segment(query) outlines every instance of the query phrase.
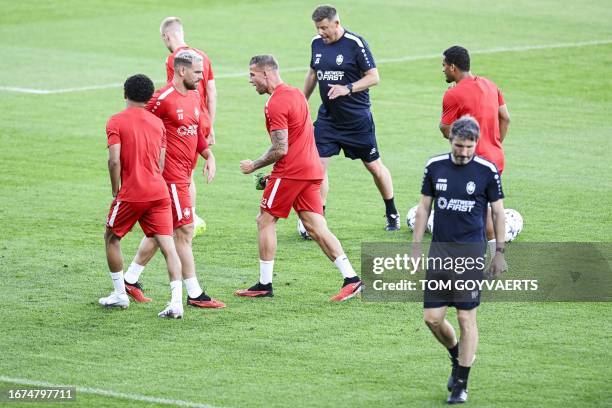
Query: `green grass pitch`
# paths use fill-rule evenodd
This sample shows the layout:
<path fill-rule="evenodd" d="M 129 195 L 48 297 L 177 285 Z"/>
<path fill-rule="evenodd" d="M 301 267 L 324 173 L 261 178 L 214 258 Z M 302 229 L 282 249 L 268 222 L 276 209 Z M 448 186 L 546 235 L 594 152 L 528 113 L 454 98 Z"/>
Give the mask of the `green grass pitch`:
<path fill-rule="evenodd" d="M 340 276 L 315 245 L 297 237 L 294 215 L 278 224 L 279 247 L 275 275 L 276 298 L 261 300 L 235 298 L 232 291 L 253 284 L 258 274 L 255 218 L 260 194 L 238 168 L 239 159 L 255 158 L 268 146 L 263 117 L 264 99 L 248 85 L 247 64 L 251 55 L 271 52 L 278 57 L 285 82 L 301 87 L 308 64 L 310 41 L 315 32 L 309 16 L 317 3 L 270 1 L 186 1 L 172 7 L 163 2 L 77 1 L 45 2 L 0 0 L 0 145 L 0 294 L 0 388 L 17 387 L 16 378 L 93 388 L 133 397 L 78 393 L 76 406 L 169 406 L 165 403 L 238 407 L 430 407 L 444 405 L 448 360 L 423 323 L 420 304 L 372 304 L 357 300 L 335 305 L 327 300 L 339 288 Z M 472 51 L 472 72 L 491 78 L 503 90 L 513 119 L 506 143 L 507 166 L 504 177 L 506 206 L 520 211 L 526 222 L 519 241 L 612 241 L 612 109 L 612 9 L 607 1 L 435 1 L 337 1 L 344 26 L 366 37 L 379 64 L 381 84 L 370 92 L 382 157 L 392 173 L 401 216 L 418 201 L 423 165 L 428 157 L 449 149 L 437 128 L 445 84 L 438 55 L 449 45 L 462 44 Z M 167 53 L 158 37 L 159 22 L 169 14 L 183 17 L 188 43 L 205 50 L 213 61 L 219 93 L 216 154 L 219 174 L 212 185 L 198 177 L 198 209 L 208 222 L 208 232 L 193 242 L 198 273 L 208 292 L 229 304 L 224 311 L 187 310 L 184 321 L 167 321 L 155 318 L 169 294 L 164 264 L 158 255 L 142 278 L 154 303 L 133 305 L 126 311 L 102 310 L 96 300 L 110 291 L 102 234 L 111 196 L 107 171 L 104 126 L 108 117 L 124 107 L 121 87 L 33 95 L 14 89 L 55 90 L 121 83 L 131 74 L 142 72 L 160 81 L 165 75 L 163 64 Z M 490 303 L 479 308 L 480 345 L 470 379 L 470 405 L 481 407 L 612 406 L 611 379 L 612 308 L 609 303 Z M 408 228 L 392 234 L 383 232 L 384 208 L 372 181 L 360 163 L 337 157 L 331 164 L 328 221 L 357 268 L 362 241 L 406 242 L 412 238 Z M 127 266 L 142 235 L 138 226 L 122 243 Z M 316 93 L 310 102 L 313 114 L 319 102 Z"/>

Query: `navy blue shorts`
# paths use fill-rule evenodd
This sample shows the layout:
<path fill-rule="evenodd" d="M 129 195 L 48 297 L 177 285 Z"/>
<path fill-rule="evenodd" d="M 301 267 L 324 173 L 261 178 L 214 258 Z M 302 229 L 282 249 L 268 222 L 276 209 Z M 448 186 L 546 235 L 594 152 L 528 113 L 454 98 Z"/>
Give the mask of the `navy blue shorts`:
<path fill-rule="evenodd" d="M 365 132 L 355 133 L 349 133 L 337 130 L 331 127 L 322 125 L 317 121 L 314 128 L 315 140 L 319 155 L 321 158 L 331 157 L 339 154 L 340 150 L 343 150 L 345 157 L 352 159 L 352 160 L 359 159 L 367 163 L 375 161 L 380 157 L 376 140 L 374 123 L 372 122 L 371 130 Z"/>

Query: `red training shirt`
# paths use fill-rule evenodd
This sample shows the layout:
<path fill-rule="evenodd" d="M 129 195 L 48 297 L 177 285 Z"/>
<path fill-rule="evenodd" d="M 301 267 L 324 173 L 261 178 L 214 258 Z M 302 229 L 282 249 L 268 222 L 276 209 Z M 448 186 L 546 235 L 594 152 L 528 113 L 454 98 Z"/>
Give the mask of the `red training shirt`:
<path fill-rule="evenodd" d="M 176 50 L 167 57 L 166 62 L 167 81 L 169 84 L 172 80 L 174 75 L 174 69 L 173 65 L 175 56 L 181 51 L 186 50 L 191 50 L 200 55 L 203 59 L 203 79 L 198 84 L 197 90 L 200 94 L 201 102 L 203 109 L 208 109 L 207 100 L 207 92 L 206 87 L 209 80 L 214 80 L 214 76 L 210 59 L 203 51 L 185 45 L 176 49 Z"/>
<path fill-rule="evenodd" d="M 493 162 L 501 173 L 504 167 L 504 154 L 499 131 L 499 107 L 505 104 L 502 93 L 493 82 L 484 77 L 473 76 L 462 79 L 454 86 L 446 91 L 443 98 L 442 124 L 451 125 L 454 121 L 467 114 L 472 116 L 478 121 L 480 128 L 480 138 L 476 147 L 475 153 Z"/>
<path fill-rule="evenodd" d="M 135 202 L 146 202 L 169 198 L 169 194 L 159 166 L 160 150 L 166 146 L 166 131 L 161 120 L 145 110 L 137 107 L 128 107 L 123 111 L 112 116 L 107 122 L 106 131 L 108 139 L 107 143 L 108 147 L 117 144 L 121 145 L 120 157 L 121 171 L 121 185 L 116 201 Z"/>
<path fill-rule="evenodd" d="M 163 177 L 167 183 L 191 183 L 191 174 L 199 153 L 208 148 L 205 138 L 210 131 L 210 122 L 207 111 L 201 109 L 200 101 L 198 92 L 189 90 L 185 96 L 175 89 L 171 83 L 155 92 L 145 108 L 162 120 L 166 130 L 167 140 L 167 147 Z"/>
<path fill-rule="evenodd" d="M 282 178 L 304 180 L 316 180 L 323 179 L 324 175 L 314 140 L 314 129 L 305 97 L 299 89 L 281 83 L 274 91 L 268 100 L 265 108 L 266 126 L 268 131 L 288 129 L 288 151 L 286 155 L 274 164 L 271 176 L 277 178 Z"/>

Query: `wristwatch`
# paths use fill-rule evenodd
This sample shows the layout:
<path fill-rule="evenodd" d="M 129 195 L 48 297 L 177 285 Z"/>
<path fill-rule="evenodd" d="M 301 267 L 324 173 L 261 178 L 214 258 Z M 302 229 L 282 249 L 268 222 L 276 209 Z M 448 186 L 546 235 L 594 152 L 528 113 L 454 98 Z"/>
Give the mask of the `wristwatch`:
<path fill-rule="evenodd" d="M 497 249 L 496 247 L 496 252 L 498 252 L 502 254 L 506 253 L 505 252 L 505 247 L 503 248 L 498 247 Z"/>
<path fill-rule="evenodd" d="M 351 95 L 353 92 L 353 83 L 350 83 L 346 85 L 346 86 L 349 91 L 348 95 Z"/>

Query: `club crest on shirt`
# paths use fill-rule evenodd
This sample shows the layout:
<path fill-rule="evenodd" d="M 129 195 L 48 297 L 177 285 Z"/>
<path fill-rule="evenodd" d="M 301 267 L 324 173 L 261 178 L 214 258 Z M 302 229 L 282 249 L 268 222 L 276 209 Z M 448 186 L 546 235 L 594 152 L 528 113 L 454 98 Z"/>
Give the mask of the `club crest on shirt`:
<path fill-rule="evenodd" d="M 189 218 L 191 213 L 190 209 L 188 208 L 184 208 L 183 210 L 183 214 L 184 218 Z"/>
<path fill-rule="evenodd" d="M 469 181 L 466 186 L 466 190 L 468 194 L 473 194 L 475 190 L 475 183 L 473 181 Z"/>
<path fill-rule="evenodd" d="M 342 54 L 338 54 L 340 55 L 337 55 L 336 60 L 337 65 L 341 65 L 343 61 L 343 59 L 344 59 Z"/>

